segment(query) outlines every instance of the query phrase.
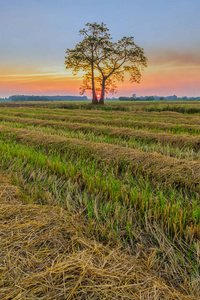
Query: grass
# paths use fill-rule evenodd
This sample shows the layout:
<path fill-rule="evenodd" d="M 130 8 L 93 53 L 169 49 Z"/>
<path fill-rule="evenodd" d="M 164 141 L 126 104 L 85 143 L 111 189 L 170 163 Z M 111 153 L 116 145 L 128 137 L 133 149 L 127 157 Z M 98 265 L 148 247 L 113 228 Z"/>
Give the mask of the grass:
<path fill-rule="evenodd" d="M 162 130 L 168 131 L 172 133 L 181 133 L 196 134 L 196 135 L 200 133 L 200 126 L 196 125 L 180 124 L 181 123 L 176 124 L 157 122 L 136 121 L 120 119 L 121 118 L 113 119 L 106 119 L 101 117 L 81 116 L 76 116 L 65 114 L 62 115 L 58 114 L 50 114 L 46 112 L 43 114 L 38 112 L 34 114 L 33 112 L 29 113 L 19 112 L 9 112 L 9 115 L 13 115 L 17 117 L 31 118 L 35 119 L 48 120 L 68 122 L 75 123 L 77 122 L 85 124 L 92 124 L 109 126 L 134 128 L 139 129 L 143 128 L 148 129 L 154 129 L 158 131 L 164 131 Z M 1 119 L 5 119 L 2 116 Z"/>
<path fill-rule="evenodd" d="M 16 102 L 10 103 L 12 102 L 4 102 L 0 103 L 0 107 L 17 107 L 15 108 L 22 107 L 38 107 L 55 109 L 59 108 L 67 110 L 75 110 L 80 109 L 84 111 L 88 111 L 93 110 L 106 112 L 107 111 L 111 112 L 114 111 L 126 112 L 137 111 L 155 111 L 159 112 L 161 111 L 186 113 L 187 114 L 200 113 L 200 101 L 169 101 L 165 102 L 157 101 L 133 101 L 135 102 L 127 101 L 112 101 L 106 102 L 104 106 L 93 106 L 90 102 L 86 101 L 80 102 L 69 101 L 65 102 L 62 102 Z"/>
<path fill-rule="evenodd" d="M 98 222 L 107 223 L 107 227 L 111 227 L 112 223 L 118 222 L 118 230 L 125 230 L 127 224 L 133 222 L 126 213 L 131 210 L 140 211 L 140 215 L 147 217 L 146 213 L 152 211 L 152 218 L 155 218 L 158 223 L 161 215 L 169 210 L 171 205 L 174 211 L 171 215 L 170 219 L 166 218 L 167 226 L 170 229 L 168 233 L 172 234 L 174 230 L 174 223 L 176 218 L 177 228 L 183 223 L 184 227 L 194 220 L 189 218 L 191 213 L 182 214 L 183 206 L 187 205 L 187 212 L 193 211 L 196 219 L 198 215 L 198 205 L 190 207 L 189 203 L 184 203 L 184 198 L 180 193 L 176 193 L 172 190 L 169 197 L 169 190 L 163 192 L 162 187 L 155 189 L 147 179 L 143 179 L 140 174 L 134 179 L 131 172 L 126 172 L 126 177 L 122 180 L 119 174 L 119 167 L 118 165 L 110 171 L 103 172 L 99 170 L 99 163 L 87 160 L 87 166 L 84 158 L 81 156 L 77 159 L 70 158 L 70 153 L 59 157 L 56 151 L 47 156 L 42 152 L 26 146 L 15 146 L 12 140 L 10 144 L 6 143 L 1 146 L 2 168 L 6 170 L 9 166 L 9 172 L 15 173 L 19 184 L 23 184 L 25 180 L 28 182 L 24 185 L 31 196 L 32 201 L 43 203 L 49 202 L 51 204 L 56 203 L 65 207 L 70 206 L 72 212 L 76 211 L 78 207 L 89 215 L 96 218 Z M 71 185 L 76 187 L 79 192 L 76 198 L 70 196 L 69 199 L 75 199 L 65 203 L 65 200 L 68 196 L 69 185 L 64 182 L 69 178 L 73 178 Z M 90 194 L 84 193 L 84 198 L 79 199 L 81 192 L 86 189 Z M 179 196 L 179 203 L 175 205 L 174 201 Z M 144 221 L 140 220 L 141 225 L 145 226 Z M 160 210 L 160 202 L 162 202 L 162 210 Z M 41 192 L 42 189 L 49 192 Z M 180 218 L 181 214 L 183 217 L 182 221 Z M 194 192 L 193 197 L 197 198 Z M 140 201 L 143 203 L 140 208 Z M 177 232 L 178 236 L 182 233 Z M 107 211 L 108 206 L 111 208 Z M 105 165 L 101 164 L 102 168 Z M 140 189 L 138 187 L 139 183 Z"/>
<path fill-rule="evenodd" d="M 93 111 L 82 104 L 73 103 L 77 109 L 66 107 L 59 106 L 55 109 L 51 106 L 27 106 L 8 109 L 3 107 L 0 113 L 0 163 L 1 173 L 0 178 L 1 242 L 0 295 L 5 299 L 177 299 L 199 299 L 200 290 L 199 273 L 200 237 L 199 180 L 200 176 L 199 149 L 199 139 L 196 131 L 190 131 L 190 135 L 183 133 L 156 132 L 151 128 L 142 129 L 121 127 L 121 124 L 133 123 L 127 109 L 138 119 L 136 108 L 133 103 L 126 105 L 124 111 L 119 110 L 117 122 L 115 112 L 111 104 L 110 108 L 111 114 L 94 117 L 88 113 Z M 156 118 L 163 127 L 167 124 L 174 127 L 172 120 L 173 112 L 164 113 L 167 122 L 162 122 L 162 113 L 146 112 L 146 118 Z M 192 123 L 193 117 L 182 115 L 180 127 L 189 126 L 196 128 Z M 150 107 L 148 102 L 143 109 L 146 110 Z M 139 120 L 134 122 L 148 123 Z"/>
<path fill-rule="evenodd" d="M 185 158 L 189 160 L 199 160 L 199 149 L 200 139 L 198 136 L 194 137 L 189 135 L 178 135 L 161 132 L 156 133 L 150 130 L 135 130 L 124 128 L 120 128 L 101 126 L 94 126 L 89 124 L 73 123 L 67 123 L 51 121 L 36 120 L 14 117 L 5 117 L 0 123 L 0 124 L 16 128 L 24 128 L 33 131 L 37 131 L 49 134 L 54 134 L 68 137 L 81 139 L 96 142 L 102 142 L 121 145 L 127 147 L 141 150 L 147 152 L 156 152 L 179 158 Z"/>

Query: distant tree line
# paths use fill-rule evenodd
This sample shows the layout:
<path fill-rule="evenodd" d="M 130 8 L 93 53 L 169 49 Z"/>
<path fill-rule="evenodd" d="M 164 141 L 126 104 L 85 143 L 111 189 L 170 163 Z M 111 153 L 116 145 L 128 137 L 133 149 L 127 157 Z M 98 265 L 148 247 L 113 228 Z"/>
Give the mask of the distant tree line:
<path fill-rule="evenodd" d="M 7 98 L 0 98 L 0 101 L 83 101 L 87 100 L 87 97 L 85 96 L 43 96 L 25 95 L 13 95 Z"/>
<path fill-rule="evenodd" d="M 49 101 L 48 97 L 44 96 L 34 96 L 18 95 L 12 95 L 14 96 L 10 96 L 8 99 L 8 100 L 13 101 Z"/>
<path fill-rule="evenodd" d="M 135 97 L 119 97 L 119 100 L 122 101 L 150 101 L 155 100 L 153 96 L 149 96 L 147 97 L 142 98 L 138 97 L 134 98 Z"/>
<path fill-rule="evenodd" d="M 119 97 L 119 100 L 122 101 L 158 101 L 158 100 L 162 101 L 166 101 L 181 100 L 200 100 L 200 97 L 185 97 L 187 96 L 182 97 L 178 97 L 175 95 L 173 96 L 162 97 L 156 96 L 149 96 L 133 97 L 122 97 L 124 96 Z"/>

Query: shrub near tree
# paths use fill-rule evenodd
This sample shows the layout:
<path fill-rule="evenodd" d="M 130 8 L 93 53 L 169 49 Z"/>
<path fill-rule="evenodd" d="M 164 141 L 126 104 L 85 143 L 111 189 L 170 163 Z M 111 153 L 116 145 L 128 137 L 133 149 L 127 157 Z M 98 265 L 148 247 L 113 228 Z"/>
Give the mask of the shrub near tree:
<path fill-rule="evenodd" d="M 66 69 L 72 69 L 73 74 L 75 75 L 80 71 L 84 71 L 83 83 L 81 90 L 81 95 L 88 89 L 92 90 L 92 104 L 104 104 L 105 93 L 109 92 L 113 93 L 116 88 L 116 81 L 124 81 L 125 72 L 129 72 L 130 76 L 130 81 L 139 83 L 141 78 L 141 72 L 147 65 L 147 59 L 144 54 L 144 50 L 135 44 L 133 37 L 124 37 L 116 43 L 112 42 L 112 39 L 109 33 L 109 30 L 104 23 L 99 24 L 95 23 L 87 23 L 83 29 L 79 31 L 83 38 L 83 40 L 76 45 L 74 49 L 66 49 L 65 64 Z M 99 102 L 98 102 L 96 90 L 100 90 L 101 93 Z"/>

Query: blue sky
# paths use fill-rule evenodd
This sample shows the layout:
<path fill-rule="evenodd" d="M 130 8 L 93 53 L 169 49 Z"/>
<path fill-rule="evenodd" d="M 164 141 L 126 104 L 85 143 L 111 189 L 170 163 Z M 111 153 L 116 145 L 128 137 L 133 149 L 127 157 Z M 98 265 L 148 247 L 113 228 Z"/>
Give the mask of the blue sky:
<path fill-rule="evenodd" d="M 183 0 L 154 0 L 150 1 L 146 0 L 137 1 L 133 0 L 104 0 L 99 1 L 89 0 L 0 0 L 0 26 L 1 30 L 0 39 L 0 97 L 16 93 L 43 94 L 67 94 L 71 93 L 78 94 L 78 87 L 81 83 L 81 77 L 74 78 L 74 86 L 72 90 L 72 77 L 70 71 L 65 71 L 64 66 L 65 48 L 73 48 L 81 39 L 78 32 L 88 22 L 105 22 L 115 42 L 123 36 L 134 36 L 136 44 L 144 48 L 148 61 L 148 68 L 143 72 L 141 84 L 135 86 L 126 81 L 122 87 L 120 83 L 117 96 L 124 94 L 128 95 L 135 91 L 138 95 L 151 94 L 162 94 L 166 95 L 175 93 L 179 95 L 200 95 L 200 88 L 198 83 L 200 79 L 200 39 L 199 35 L 200 23 L 199 13 L 200 9 L 200 0 L 187 1 Z M 56 76 L 55 89 L 53 89 L 53 77 L 49 76 Z M 59 89 L 59 75 L 61 84 Z M 158 86 L 156 83 L 158 78 Z"/>

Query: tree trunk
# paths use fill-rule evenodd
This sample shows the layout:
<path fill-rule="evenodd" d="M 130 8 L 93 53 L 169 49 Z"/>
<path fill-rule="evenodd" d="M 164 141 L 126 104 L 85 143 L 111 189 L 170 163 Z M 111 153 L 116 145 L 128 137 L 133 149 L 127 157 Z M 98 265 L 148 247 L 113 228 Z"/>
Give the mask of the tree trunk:
<path fill-rule="evenodd" d="M 94 69 L 93 54 L 93 48 L 92 51 L 92 104 L 96 104 L 94 105 L 98 104 L 98 101 L 95 90 L 94 75 Z"/>
<path fill-rule="evenodd" d="M 96 94 L 95 89 L 96 88 L 92 87 L 92 104 L 98 104 L 98 100 Z"/>
<path fill-rule="evenodd" d="M 104 105 L 102 104 L 104 104 L 105 90 L 105 83 L 106 79 L 104 78 L 103 77 L 102 82 L 101 86 L 102 84 L 101 93 L 101 97 L 99 103 L 100 104 Z"/>
<path fill-rule="evenodd" d="M 98 101 L 97 96 L 95 90 L 94 77 L 93 68 L 93 64 L 92 67 L 92 104 L 98 104 Z"/>

